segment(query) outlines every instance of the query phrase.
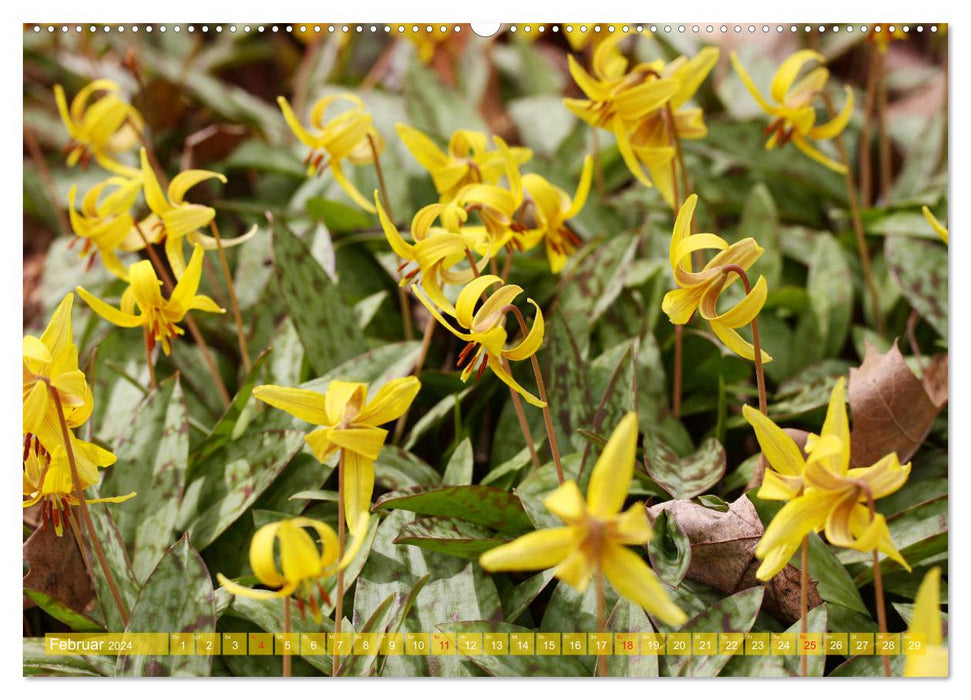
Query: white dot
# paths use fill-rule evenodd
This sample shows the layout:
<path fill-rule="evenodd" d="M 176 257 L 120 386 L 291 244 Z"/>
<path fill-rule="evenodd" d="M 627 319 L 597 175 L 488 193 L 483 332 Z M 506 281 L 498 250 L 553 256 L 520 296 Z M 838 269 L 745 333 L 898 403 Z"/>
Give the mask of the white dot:
<path fill-rule="evenodd" d="M 937 25 L 932 25 L 931 27 L 931 31 L 932 33 L 936 33 L 938 30 L 938 29 Z"/>
<path fill-rule="evenodd" d="M 882 28 L 880 25 L 876 25 L 874 28 L 874 32 L 878 33 L 882 32 Z"/>
<path fill-rule="evenodd" d="M 847 26 L 846 30 L 848 33 L 852 33 L 854 31 L 854 27 L 852 25 L 848 25 L 850 26 Z"/>
<path fill-rule="evenodd" d="M 835 26 L 831 29 L 834 33 L 838 33 L 840 31 L 840 27 L 837 25 L 833 25 Z"/>
<path fill-rule="evenodd" d="M 763 25 L 762 29 L 763 33 L 769 33 L 770 29 L 771 28 L 767 25 Z"/>
<path fill-rule="evenodd" d="M 66 25 L 62 25 L 61 28 L 62 33 L 66 33 L 68 31 L 68 27 Z M 122 27 L 118 30 L 120 31 L 124 31 L 124 27 Z"/>
<path fill-rule="evenodd" d="M 161 33 L 165 33 L 167 31 L 167 27 L 163 25 L 161 25 L 160 27 L 159 25 L 159 30 Z"/>
<path fill-rule="evenodd" d="M 83 32 L 82 31 L 82 27 L 79 25 L 77 25 L 75 29 L 77 33 Z"/>
<path fill-rule="evenodd" d="M 187 32 L 188 30 L 191 34 L 192 33 L 196 30 L 195 29 L 194 25 L 189 25 L 187 28 Z"/>
<path fill-rule="evenodd" d="M 824 33 L 826 30 L 825 26 L 821 25 L 817 28 L 820 33 Z"/>
<path fill-rule="evenodd" d="M 748 30 L 750 33 L 754 33 L 755 31 L 755 26 L 753 25 L 749 25 Z"/>
<path fill-rule="evenodd" d="M 868 28 L 867 25 L 863 25 L 860 27 L 860 31 L 865 32 L 869 29 Z"/>
<path fill-rule="evenodd" d="M 726 25 L 721 25 L 720 30 L 723 33 L 727 32 L 728 29 Z"/>
<path fill-rule="evenodd" d="M 923 27 L 922 25 L 918 25 L 917 30 L 919 33 L 923 32 Z"/>
<path fill-rule="evenodd" d="M 237 29 L 236 25 L 230 25 L 230 30 L 233 34 L 234 33 L 238 30 Z"/>
<path fill-rule="evenodd" d="M 122 33 L 126 30 L 125 29 L 124 25 L 120 25 L 117 30 L 118 32 Z M 66 30 L 66 28 L 62 28 L 62 31 Z"/>
<path fill-rule="evenodd" d="M 510 32 L 514 33 L 518 30 L 517 29 L 516 25 L 511 25 L 510 28 Z"/>
<path fill-rule="evenodd" d="M 33 27 L 33 31 L 36 33 L 40 32 L 40 27 L 36 25 Z"/>

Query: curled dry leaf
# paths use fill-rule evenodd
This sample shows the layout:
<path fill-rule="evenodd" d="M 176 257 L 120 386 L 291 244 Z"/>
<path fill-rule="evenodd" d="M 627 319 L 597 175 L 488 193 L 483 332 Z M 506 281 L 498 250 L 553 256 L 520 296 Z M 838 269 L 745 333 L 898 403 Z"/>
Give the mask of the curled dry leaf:
<path fill-rule="evenodd" d="M 23 544 L 23 559 L 29 570 L 23 579 L 23 588 L 40 592 L 62 603 L 74 611 L 84 612 L 94 598 L 94 592 L 76 541 L 67 529 L 59 538 L 50 523 L 42 523 Z M 24 602 L 25 608 L 35 604 L 25 597 Z"/>
<path fill-rule="evenodd" d="M 754 551 L 763 532 L 763 526 L 753 505 L 747 496 L 743 495 L 731 503 L 727 512 L 711 509 L 688 500 L 674 500 L 656 505 L 647 510 L 652 523 L 663 510 L 674 518 L 691 543 L 691 561 L 685 577 L 731 594 L 762 584 L 754 576 L 760 562 L 754 557 Z M 775 578 L 765 584 L 764 608 L 780 620 L 790 623 L 798 619 L 800 607 L 799 586 L 800 571 L 788 564 Z M 811 608 L 822 603 L 814 580 L 810 579 L 809 604 Z"/>
<path fill-rule="evenodd" d="M 909 369 L 896 343 L 885 353 L 881 353 L 868 343 L 864 359 L 859 369 L 850 369 L 848 395 L 852 417 L 851 466 L 866 467 L 890 452 L 896 452 L 902 462 L 909 460 L 926 438 L 934 419 L 947 402 L 947 354 L 934 357 L 920 379 Z"/>

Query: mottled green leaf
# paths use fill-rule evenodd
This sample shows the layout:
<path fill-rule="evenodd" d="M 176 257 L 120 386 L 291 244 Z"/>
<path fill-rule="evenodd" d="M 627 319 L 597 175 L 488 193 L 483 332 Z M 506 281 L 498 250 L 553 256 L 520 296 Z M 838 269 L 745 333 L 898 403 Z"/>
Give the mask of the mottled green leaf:
<path fill-rule="evenodd" d="M 675 518 L 670 516 L 666 511 L 661 511 L 655 519 L 653 524 L 654 536 L 648 545 L 648 552 L 652 567 L 661 579 L 670 585 L 676 587 L 684 577 L 687 572 L 691 562 L 691 554 L 690 541 L 678 524 Z"/>
<path fill-rule="evenodd" d="M 828 614 L 826 605 L 820 605 L 810 610 L 807 616 L 807 633 L 825 633 L 828 629 Z M 807 670 L 807 677 L 823 677 L 826 659 L 826 655 L 808 655 Z M 800 657 L 796 655 L 788 655 L 783 657 L 784 664 L 792 675 L 801 675 L 800 664 Z M 796 621 L 785 632 L 798 634 L 802 632 L 801 621 Z"/>
<path fill-rule="evenodd" d="M 322 221 L 332 235 L 352 232 L 375 226 L 374 216 L 365 212 L 356 206 L 337 201 L 328 200 L 320 197 L 314 197 L 307 200 L 306 204 L 307 212 L 310 217 Z"/>
<path fill-rule="evenodd" d="M 634 633 L 640 634 L 656 632 L 648 617 L 640 606 L 624 598 L 620 598 L 608 617 L 606 626 L 608 631 L 625 634 Z M 633 678 L 658 677 L 658 659 L 657 655 L 645 654 L 628 656 L 616 654 L 607 657 L 607 677 Z"/>
<path fill-rule="evenodd" d="M 85 676 L 97 677 L 103 675 L 94 667 L 89 659 L 79 655 L 50 655 L 46 653 L 44 638 L 24 638 L 22 648 L 22 662 L 23 676 L 68 676 L 72 677 Z"/>
<path fill-rule="evenodd" d="M 675 499 L 686 499 L 702 494 L 717 484 L 724 474 L 726 466 L 726 456 L 723 446 L 713 438 L 706 439 L 697 451 L 681 459 L 656 437 L 647 436 L 644 441 L 645 464 L 648 474 Z"/>
<path fill-rule="evenodd" d="M 42 592 L 24 588 L 22 593 L 53 618 L 66 625 L 72 630 L 78 632 L 103 632 L 104 628 L 98 623 L 85 615 L 74 610 L 60 601 Z"/>
<path fill-rule="evenodd" d="M 886 237 L 884 249 L 891 275 L 900 291 L 909 304 L 946 342 L 948 338 L 948 248 L 940 242 L 922 241 L 906 236 L 892 235 Z"/>
<path fill-rule="evenodd" d="M 823 341 L 823 350 L 826 357 L 838 355 L 846 340 L 852 315 L 853 297 L 853 278 L 845 253 L 833 235 L 821 235 L 817 240 L 810 265 L 806 286 L 810 304 Z"/>
<path fill-rule="evenodd" d="M 401 545 L 414 545 L 424 549 L 470 560 L 477 561 L 482 553 L 507 542 L 505 538 L 499 536 L 493 531 L 457 518 L 441 517 L 429 517 L 418 519 L 403 526 L 393 543 Z"/>
<path fill-rule="evenodd" d="M 346 657 L 339 669 L 338 675 L 344 677 L 365 676 L 372 675 L 379 649 L 378 645 L 373 645 L 370 654 L 356 654 Z M 394 616 L 397 597 L 392 593 L 376 608 L 371 616 L 357 631 L 361 633 L 379 633 L 385 631 Z"/>
<path fill-rule="evenodd" d="M 582 677 L 591 675 L 591 671 L 581 660 L 585 657 L 526 655 L 498 655 L 494 656 L 482 654 L 459 657 L 469 660 L 491 676 L 523 678 L 548 677 Z M 463 633 L 526 633 L 532 634 L 535 630 L 497 621 L 476 620 L 437 624 L 436 628 L 442 632 Z"/>
<path fill-rule="evenodd" d="M 413 487 L 389 493 L 379 498 L 372 509 L 376 510 L 393 508 L 407 510 L 426 516 L 444 516 L 458 518 L 493 529 L 508 535 L 517 535 L 532 529 L 531 524 L 519 499 L 506 491 L 486 486 L 471 486 Z"/>
<path fill-rule="evenodd" d="M 214 632 L 216 624 L 213 589 L 210 575 L 202 559 L 190 543 L 188 536 L 184 536 L 166 551 L 155 569 L 148 578 L 132 611 L 126 632 L 143 632 L 190 633 Z M 115 675 L 124 676 L 209 676 L 213 656 L 199 655 L 118 656 Z"/>
<path fill-rule="evenodd" d="M 466 438 L 457 445 L 450 458 L 445 470 L 442 481 L 446 485 L 470 485 L 472 481 L 474 464 L 474 457 L 472 444 L 470 438 Z"/>

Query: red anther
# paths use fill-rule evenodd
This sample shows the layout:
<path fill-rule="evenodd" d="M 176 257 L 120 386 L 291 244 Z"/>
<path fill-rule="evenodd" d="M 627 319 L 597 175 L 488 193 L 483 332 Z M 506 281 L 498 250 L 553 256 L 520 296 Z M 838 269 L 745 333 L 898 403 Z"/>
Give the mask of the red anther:
<path fill-rule="evenodd" d="M 312 614 L 315 619 L 320 617 L 320 610 L 317 604 L 316 600 L 313 596 L 309 596 L 309 601 L 311 609 Z"/>
<path fill-rule="evenodd" d="M 96 256 L 92 255 L 88 257 L 86 264 L 85 271 L 89 271 L 93 268 L 95 261 L 95 257 Z"/>
<path fill-rule="evenodd" d="M 561 235 L 571 244 L 575 246 L 579 245 L 581 241 L 580 237 L 577 234 L 565 227 L 560 229 Z"/>
<path fill-rule="evenodd" d="M 484 356 L 481 363 L 479 368 L 476 373 L 475 382 L 479 380 L 485 371 L 488 365 L 488 360 L 487 356 Z"/>
<path fill-rule="evenodd" d="M 28 434 L 24 439 L 23 456 L 23 461 L 26 462 L 29 456 L 30 450 L 31 449 L 32 435 Z"/>
<path fill-rule="evenodd" d="M 68 250 L 69 249 L 73 249 L 77 242 L 78 239 L 79 238 L 75 237 L 71 239 L 71 240 L 67 245 Z"/>
<path fill-rule="evenodd" d="M 509 228 L 513 231 L 517 233 L 522 233 L 528 230 L 527 226 L 520 222 L 514 221 L 510 223 Z"/>
<path fill-rule="evenodd" d="M 763 135 L 767 136 L 780 128 L 783 119 L 780 117 L 771 122 L 768 126 L 765 127 L 763 131 Z"/>
<path fill-rule="evenodd" d="M 778 140 L 778 145 L 781 147 L 786 145 L 790 141 L 792 134 L 792 129 L 785 130 L 780 127 L 780 136 Z"/>
<path fill-rule="evenodd" d="M 467 360 L 469 355 L 472 350 L 477 344 L 475 341 L 468 342 L 459 355 L 456 365 L 457 367 L 461 367 Z"/>
<path fill-rule="evenodd" d="M 303 600 L 298 596 L 295 599 L 297 609 L 299 613 L 302 621 L 306 618 L 305 612 L 305 604 Z"/>
<path fill-rule="evenodd" d="M 396 271 L 400 272 L 412 262 L 409 260 L 405 260 L 400 264 L 398 266 Z"/>

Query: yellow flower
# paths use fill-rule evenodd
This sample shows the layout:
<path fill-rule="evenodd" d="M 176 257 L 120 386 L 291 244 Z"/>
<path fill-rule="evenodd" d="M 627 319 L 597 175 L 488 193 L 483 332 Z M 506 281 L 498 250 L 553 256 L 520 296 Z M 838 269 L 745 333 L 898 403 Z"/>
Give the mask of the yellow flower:
<path fill-rule="evenodd" d="M 914 607 L 908 633 L 924 636 L 924 652 L 906 656 L 904 675 L 906 677 L 948 677 L 948 647 L 943 643 L 942 626 L 939 607 L 940 576 L 941 572 L 939 567 L 934 567 L 927 574 L 921 584 L 914 602 Z"/>
<path fill-rule="evenodd" d="M 637 503 L 621 513 L 634 469 L 638 429 L 637 414 L 631 411 L 622 419 L 608 441 L 591 474 L 586 501 L 574 480 L 567 481 L 549 495 L 544 502 L 547 509 L 563 521 L 566 526 L 535 531 L 486 552 L 480 556 L 480 565 L 487 571 L 524 571 L 556 567 L 554 575 L 580 591 L 584 592 L 593 576 L 603 574 L 619 593 L 669 625 L 682 625 L 688 618 L 670 599 L 657 578 L 642 558 L 624 545 L 644 545 L 652 539 L 653 533 L 642 503 Z"/>
<path fill-rule="evenodd" d="M 188 170 L 175 175 L 164 194 L 148 160 L 145 149 L 141 149 L 142 174 L 146 202 L 154 215 L 154 224 L 149 224 L 153 242 L 160 240 L 164 235 L 166 254 L 177 280 L 181 278 L 186 268 L 183 247 L 183 239 L 187 239 L 192 244 L 211 249 L 217 248 L 215 239 L 198 231 L 214 220 L 216 212 L 210 207 L 184 201 L 186 191 L 205 180 L 216 179 L 223 183 L 228 180 L 220 173 L 204 170 Z M 247 237 L 223 241 L 224 246 L 237 245 Z"/>
<path fill-rule="evenodd" d="M 890 453 L 869 467 L 850 469 L 850 432 L 845 403 L 845 379 L 841 378 L 833 389 L 825 422 L 820 435 L 810 435 L 806 444 L 807 457 L 802 477 L 803 491 L 783 506 L 766 529 L 755 551 L 762 563 L 757 572 L 757 578 L 768 581 L 784 567 L 809 533 L 823 531 L 831 544 L 861 551 L 879 550 L 909 570 L 909 566 L 892 543 L 886 521 L 882 514 L 874 513 L 872 520 L 867 503 L 894 493 L 907 481 L 911 464 L 901 465 L 895 453 Z M 785 461 L 777 458 L 776 465 Z"/>
<path fill-rule="evenodd" d="M 62 436 L 56 401 L 59 402 L 69 429 L 78 427 L 88 419 L 93 409 L 93 396 L 84 374 L 78 367 L 78 350 L 73 340 L 71 317 L 74 295 L 68 293 L 55 310 L 47 327 L 41 337 L 27 336 L 23 338 L 23 433 L 36 435 L 46 444 L 52 445 L 61 442 Z M 51 392 L 51 388 L 56 389 L 57 397 Z"/>
<path fill-rule="evenodd" d="M 467 381 L 475 370 L 477 379 L 489 366 L 499 379 L 524 397 L 530 404 L 542 408 L 547 404 L 523 388 L 504 367 L 504 360 L 511 361 L 525 360 L 535 354 L 542 345 L 545 327 L 542 313 L 537 303 L 528 297 L 527 301 L 535 307 L 536 313 L 533 324 L 525 338 L 512 348 L 506 348 L 507 334 L 505 327 L 506 316 L 514 299 L 524 291 L 519 285 L 505 284 L 501 278 L 495 275 L 483 275 L 468 283 L 458 295 L 454 316 L 460 327 L 469 331 L 458 330 L 443 317 L 441 313 L 414 284 L 412 289 L 421 302 L 444 327 L 467 344 L 459 356 L 458 366 L 466 365 L 461 374 L 462 381 Z M 497 283 L 501 285 L 475 310 L 477 303 L 489 287 Z"/>
<path fill-rule="evenodd" d="M 748 360 L 755 360 L 754 346 L 734 330 L 749 325 L 764 305 L 767 294 L 767 283 L 762 275 L 749 293 L 730 310 L 718 314 L 717 305 L 720 294 L 738 279 L 737 272 L 725 266 L 737 266 L 747 271 L 761 256 L 763 249 L 750 237 L 729 245 L 725 240 L 711 233 L 691 234 L 691 223 L 698 196 L 692 193 L 678 212 L 670 247 L 670 260 L 677 288 L 667 293 L 662 301 L 662 308 L 674 324 L 687 324 L 696 311 L 706 320 L 717 337 L 732 351 Z M 691 256 L 694 251 L 712 249 L 720 251 L 698 272 L 693 272 Z M 772 357 L 762 349 L 762 363 L 770 362 Z"/>
<path fill-rule="evenodd" d="M 254 534 L 250 545 L 249 556 L 251 569 L 260 583 L 274 590 L 257 589 L 245 587 L 217 572 L 217 580 L 230 594 L 260 600 L 289 597 L 293 592 L 298 591 L 298 606 L 302 607 L 301 595 L 310 603 L 315 621 L 319 622 L 321 618 L 316 595 L 330 603 L 326 593 L 319 583 L 319 579 L 329 577 L 348 566 L 362 546 L 370 515 L 366 512 L 361 514 L 355 528 L 362 536 L 354 537 L 342 558 L 338 561 L 339 545 L 338 538 L 333 529 L 325 523 L 306 517 L 299 517 L 264 525 Z M 317 541 L 306 532 L 307 527 L 316 533 Z M 276 563 L 277 542 L 280 565 Z M 314 583 L 318 591 L 315 595 Z"/>
<path fill-rule="evenodd" d="M 806 64 L 814 61 L 822 63 L 825 59 L 820 53 L 810 50 L 799 50 L 783 61 L 773 79 L 769 93 L 776 104 L 769 104 L 762 96 L 733 51 L 731 61 L 740 78 L 763 111 L 776 119 L 764 130 L 770 137 L 765 146 L 767 150 L 784 145 L 790 140 L 807 156 L 833 170 L 843 174 L 847 172 L 846 166 L 828 157 L 811 144 L 809 140 L 820 141 L 835 138 L 845 129 L 851 117 L 854 103 L 853 91 L 849 86 L 845 86 L 846 100 L 843 110 L 831 120 L 821 125 L 816 125 L 816 109 L 813 103 L 815 99 L 824 89 L 829 76 L 828 70 L 820 66 L 812 70 L 797 83 L 795 79 Z"/>
<path fill-rule="evenodd" d="M 948 235 L 949 237 L 948 229 L 940 223 L 940 222 L 933 214 L 927 206 L 922 206 L 922 212 L 925 218 L 934 230 L 943 241 L 948 245 Z"/>
<path fill-rule="evenodd" d="M 617 47 L 626 35 L 615 33 L 600 43 L 594 54 L 592 66 L 593 76 L 583 69 L 571 54 L 568 58 L 572 77 L 588 98 L 584 100 L 567 98 L 563 104 L 578 117 L 594 126 L 608 130 L 614 134 L 620 153 L 631 172 L 646 186 L 653 186 L 640 165 L 631 140 L 631 131 L 647 116 L 661 108 L 680 92 L 679 80 L 659 75 L 657 64 L 639 64 L 627 72 L 628 63 Z"/>
<path fill-rule="evenodd" d="M 23 508 L 30 507 L 43 500 L 42 517 L 53 524 L 57 535 L 62 535 L 64 518 L 62 514 L 70 506 L 79 506 L 66 450 L 61 442 L 56 442 L 50 453 L 36 435 L 28 435 L 24 440 L 23 481 Z M 91 443 L 77 439 L 72 430 L 68 432 L 77 468 L 82 492 L 99 481 L 98 469 L 112 465 L 117 460 L 114 454 Z M 85 503 L 119 503 L 134 497 L 137 493 L 132 492 L 124 496 L 86 499 Z"/>
<path fill-rule="evenodd" d="M 487 234 L 482 227 L 461 228 L 461 224 L 467 219 L 467 212 L 461 207 L 449 204 L 433 204 L 423 207 L 412 220 L 411 233 L 414 243 L 407 242 L 387 215 L 376 191 L 375 200 L 380 220 L 387 239 L 394 252 L 406 261 L 398 268 L 402 272 L 412 263 L 417 266 L 401 275 L 400 286 L 404 286 L 414 281 L 420 272 L 422 288 L 433 302 L 448 313 L 454 314 L 454 307 L 445 296 L 442 288 L 444 284 L 463 285 L 475 278 L 475 270 L 483 267 L 491 257 Z M 484 248 L 485 252 L 477 260 L 475 269 L 470 265 L 458 271 L 453 268 L 467 259 L 467 255 Z M 433 226 L 435 220 L 442 220 L 443 227 Z"/>
<path fill-rule="evenodd" d="M 204 251 L 197 244 L 183 276 L 176 285 L 168 300 L 164 299 L 160 289 L 161 284 L 150 261 L 144 260 L 132 264 L 129 269 L 130 282 L 121 299 L 121 309 L 117 309 L 94 296 L 81 287 L 77 287 L 77 292 L 95 312 L 117 327 L 130 328 L 141 326 L 148 328 L 150 347 L 154 347 L 155 342 L 161 341 L 163 350 L 167 356 L 171 354 L 171 339 L 184 334 L 183 329 L 177 326 L 189 311 L 198 310 L 215 313 L 226 313 L 211 298 L 197 293 L 200 280 Z"/>
<path fill-rule="evenodd" d="M 405 39 L 415 47 L 420 61 L 426 65 L 430 63 L 438 46 L 446 42 L 453 33 L 452 25 L 439 25 L 413 24 L 390 24 L 392 36 Z M 445 26 L 446 31 L 441 31 L 441 26 Z M 431 27 L 430 32 L 427 27 Z"/>
<path fill-rule="evenodd" d="M 80 254 L 82 259 L 97 250 L 107 269 L 121 279 L 128 281 L 128 272 L 119 259 L 116 250 L 133 251 L 143 249 L 145 244 L 138 235 L 130 211 L 142 188 L 141 179 L 113 176 L 93 187 L 83 198 L 80 213 L 76 209 L 77 187 L 73 184 L 69 192 L 69 212 L 71 224 L 76 236 L 84 241 Z M 107 188 L 111 188 L 110 193 L 102 197 Z M 92 254 L 89 260 L 89 266 L 95 259 Z"/>
<path fill-rule="evenodd" d="M 379 455 L 387 436 L 387 430 L 377 427 L 397 419 L 406 412 L 420 389 L 420 382 L 415 376 L 391 380 L 383 386 L 371 400 L 367 402 L 367 388 L 366 384 L 334 380 L 330 382 L 326 394 L 306 389 L 267 385 L 255 387 L 252 394 L 258 399 L 309 423 L 320 426 L 305 436 L 305 440 L 318 460 L 323 463 L 339 449 L 343 451 L 344 485 L 344 504 L 347 525 L 352 534 L 359 535 L 362 515 L 369 512 L 374 481 L 374 461 Z"/>
<path fill-rule="evenodd" d="M 308 175 L 314 175 L 329 167 L 337 183 L 356 204 L 366 211 L 374 213 L 373 206 L 346 177 L 343 170 L 342 161 L 346 159 L 353 164 L 365 164 L 373 162 L 374 157 L 368 137 L 372 138 L 379 154 L 383 147 L 383 141 L 373 125 L 372 117 L 366 110 L 363 101 L 352 93 L 342 93 L 324 97 L 316 102 L 311 111 L 310 122 L 313 132 L 307 130 L 300 123 L 287 100 L 282 96 L 277 99 L 285 120 L 298 139 L 312 149 L 307 157 Z M 325 124 L 324 117 L 328 108 L 338 100 L 350 102 L 352 106 Z"/>
<path fill-rule="evenodd" d="M 575 216 L 582 210 L 589 192 L 592 173 L 592 159 L 588 155 L 585 159 L 579 183 L 572 202 L 568 194 L 542 177 L 531 173 L 523 176 L 522 183 L 529 202 L 533 204 L 536 222 L 536 228 L 523 233 L 519 238 L 520 245 L 527 250 L 544 240 L 551 271 L 555 274 L 560 272 L 580 241 L 576 234 L 566 227 L 566 221 Z"/>
<path fill-rule="evenodd" d="M 892 41 L 900 41 L 908 39 L 908 35 L 904 33 L 899 25 L 881 24 L 873 24 L 866 36 L 866 41 L 876 45 L 881 54 L 886 54 Z M 894 26 L 895 31 L 890 31 L 890 26 Z"/>
<path fill-rule="evenodd" d="M 452 199 L 464 185 L 475 183 L 496 184 L 507 171 L 503 153 L 498 150 L 488 150 L 488 140 L 486 135 L 480 132 L 461 129 L 454 131 L 449 140 L 447 152 L 443 152 L 429 137 L 413 127 L 400 123 L 395 126 L 399 137 L 420 165 L 429 172 L 443 203 Z M 532 151 L 526 148 L 514 147 L 508 150 L 515 165 L 522 165 L 531 159 Z"/>
<path fill-rule="evenodd" d="M 586 48 L 589 45 L 595 48 L 601 44 L 605 39 L 616 34 L 616 28 L 614 33 L 609 33 L 606 27 L 602 26 L 600 32 L 594 31 L 595 24 L 562 24 L 562 33 L 566 38 L 572 51 L 579 52 Z M 585 27 L 587 31 L 581 31 L 581 27 Z"/>
<path fill-rule="evenodd" d="M 63 87 L 59 85 L 54 86 L 55 99 L 60 116 L 72 139 L 67 148 L 68 153 L 67 164 L 72 167 L 79 162 L 84 166 L 93 158 L 105 169 L 126 176 L 136 175 L 137 171 L 114 160 L 113 154 L 129 150 L 137 143 L 139 134 L 143 127 L 143 120 L 140 114 L 120 96 L 120 87 L 114 81 L 103 79 L 93 81 L 80 90 L 72 101 L 69 109 Z M 92 102 L 94 93 L 104 93 Z"/>

